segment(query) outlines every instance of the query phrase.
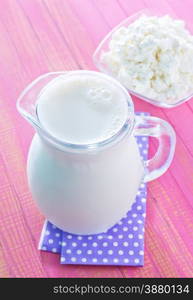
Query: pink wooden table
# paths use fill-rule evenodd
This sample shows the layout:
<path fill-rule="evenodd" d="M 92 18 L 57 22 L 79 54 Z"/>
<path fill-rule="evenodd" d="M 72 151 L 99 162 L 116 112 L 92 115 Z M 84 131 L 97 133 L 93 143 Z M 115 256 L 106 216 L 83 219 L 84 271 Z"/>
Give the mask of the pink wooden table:
<path fill-rule="evenodd" d="M 15 107 L 16 99 L 23 88 L 33 79 L 44 72 L 60 70 L 85 69 L 94 69 L 91 57 L 94 50 L 98 43 L 110 29 L 126 17 L 142 8 L 160 8 L 164 12 L 169 13 L 174 11 L 178 17 L 192 22 L 193 0 L 93 0 L 0 0 L 0 7 L 0 277 L 7 277 L 173 277 L 193 277 L 193 99 L 179 107 L 169 110 L 156 108 L 135 98 L 135 106 L 137 111 L 147 111 L 168 121 L 174 126 L 177 134 L 177 146 L 174 160 L 168 172 L 158 180 L 154 181 L 148 185 L 147 214 L 145 240 L 145 267 L 71 266 L 60 265 L 58 255 L 38 251 L 37 246 L 44 218 L 37 209 L 31 197 L 26 180 L 26 158 L 33 131 L 19 115 Z M 155 148 L 151 144 L 151 151 Z"/>

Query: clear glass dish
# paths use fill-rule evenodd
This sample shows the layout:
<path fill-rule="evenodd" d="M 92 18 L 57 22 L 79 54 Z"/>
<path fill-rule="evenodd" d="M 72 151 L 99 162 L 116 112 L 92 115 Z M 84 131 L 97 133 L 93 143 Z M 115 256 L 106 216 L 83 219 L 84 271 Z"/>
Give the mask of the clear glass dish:
<path fill-rule="evenodd" d="M 93 55 L 93 61 L 95 65 L 100 71 L 109 75 L 117 79 L 115 75 L 110 71 L 108 67 L 101 59 L 102 55 L 109 50 L 109 42 L 111 41 L 112 35 L 116 30 L 123 26 L 127 26 L 132 23 L 144 14 L 148 16 L 158 16 L 169 15 L 173 18 L 175 19 L 179 19 L 174 13 L 170 13 L 162 12 L 154 10 L 145 9 L 140 11 L 133 15 L 132 15 L 125 19 L 110 31 L 100 43 L 95 51 Z M 172 103 L 168 103 L 163 101 L 160 101 L 146 97 L 145 95 L 138 93 L 137 92 L 126 87 L 129 93 L 133 95 L 138 97 L 140 99 L 159 107 L 170 108 L 175 107 L 187 101 L 191 98 L 193 97 L 193 92 L 188 95 L 187 96 L 180 99 L 176 99 L 176 101 L 173 100 Z M 186 27 L 190 32 L 193 32 L 192 24 L 187 24 L 189 23 L 185 21 Z"/>

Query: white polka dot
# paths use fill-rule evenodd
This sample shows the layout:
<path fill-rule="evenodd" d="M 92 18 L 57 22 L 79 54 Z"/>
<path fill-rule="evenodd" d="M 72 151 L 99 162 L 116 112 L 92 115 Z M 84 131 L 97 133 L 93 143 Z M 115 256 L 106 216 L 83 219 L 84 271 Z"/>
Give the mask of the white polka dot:
<path fill-rule="evenodd" d="M 124 231 L 128 231 L 128 227 L 123 227 L 123 231 L 126 232 Z"/>
<path fill-rule="evenodd" d="M 138 247 L 139 245 L 139 243 L 138 242 L 134 242 L 133 245 L 134 247 Z"/>
<path fill-rule="evenodd" d="M 42 250 L 47 250 L 47 248 L 48 247 L 44 246 L 43 245 Z"/>
<path fill-rule="evenodd" d="M 107 241 L 106 243 L 105 241 L 102 245 L 104 246 L 102 247 L 107 247 L 108 245 Z"/>
<path fill-rule="evenodd" d="M 133 260 L 135 261 L 134 262 L 137 264 L 139 263 L 139 259 L 137 258 Z"/>
<path fill-rule="evenodd" d="M 129 255 L 133 255 L 134 253 L 133 249 L 132 251 L 131 249 L 129 252 Z"/>
<path fill-rule="evenodd" d="M 56 237 L 60 237 L 60 233 L 56 233 L 55 235 Z"/>
<path fill-rule="evenodd" d="M 123 255 L 125 253 L 121 250 L 119 250 L 118 253 L 119 255 Z"/>
<path fill-rule="evenodd" d="M 97 247 L 99 245 L 95 242 L 93 243 L 92 244 L 93 247 Z"/>
<path fill-rule="evenodd" d="M 52 252 L 56 253 L 57 251 L 57 249 L 56 248 L 52 248 Z"/>
<path fill-rule="evenodd" d="M 146 213 L 144 213 L 141 215 L 145 218 L 146 217 Z"/>
<path fill-rule="evenodd" d="M 113 254 L 113 250 L 108 250 L 108 254 L 111 255 Z"/>
<path fill-rule="evenodd" d="M 113 246 L 116 246 L 114 247 L 118 246 L 118 242 L 113 242 Z"/>
<path fill-rule="evenodd" d="M 107 239 L 108 238 L 109 239 L 113 239 L 113 236 L 112 235 L 108 235 Z"/>
<path fill-rule="evenodd" d="M 146 229 L 142 228 L 142 231 L 145 232 L 145 230 Z"/>
<path fill-rule="evenodd" d="M 98 239 L 100 240 L 104 238 L 103 237 L 102 235 L 98 235 L 97 238 Z"/>
<path fill-rule="evenodd" d="M 139 190 L 137 193 L 138 197 L 141 193 Z"/>
<path fill-rule="evenodd" d="M 147 141 L 147 137 L 142 137 L 143 142 L 144 141 Z"/>
<path fill-rule="evenodd" d="M 119 221 L 118 224 L 121 225 L 124 223 L 121 221 Z"/>
<path fill-rule="evenodd" d="M 138 220 L 137 222 L 138 224 L 142 224 L 144 222 L 142 220 Z"/>
<path fill-rule="evenodd" d="M 80 255 L 82 252 L 79 248 L 76 252 L 76 253 Z"/>
<path fill-rule="evenodd" d="M 81 260 L 82 262 L 86 262 L 88 260 L 86 258 L 82 258 Z"/>
<path fill-rule="evenodd" d="M 119 261 L 119 259 L 115 258 L 112 260 L 116 263 L 120 262 Z"/>
<path fill-rule="evenodd" d="M 133 234 L 129 234 L 128 237 L 130 239 L 134 238 L 133 237 Z"/>
<path fill-rule="evenodd" d="M 74 262 L 77 260 L 76 257 L 71 257 L 71 261 Z"/>
<path fill-rule="evenodd" d="M 66 252 L 66 253 L 70 254 L 71 253 L 71 249 L 67 249 Z"/>
<path fill-rule="evenodd" d="M 49 239 L 48 242 L 50 244 L 52 244 L 54 242 L 53 239 Z"/>
<path fill-rule="evenodd" d="M 145 186 L 145 184 L 143 183 L 139 186 L 142 188 L 146 187 Z"/>
<path fill-rule="evenodd" d="M 116 227 L 112 229 L 114 231 L 112 232 L 117 232 L 118 230 Z"/>
<path fill-rule="evenodd" d="M 108 262 L 108 259 L 107 258 L 103 258 L 103 262 L 106 263 Z"/>
<path fill-rule="evenodd" d="M 87 243 L 82 243 L 82 246 L 85 247 L 87 246 Z"/>
<path fill-rule="evenodd" d="M 100 256 L 103 252 L 102 250 L 98 250 L 97 252 Z"/>
<path fill-rule="evenodd" d="M 67 239 L 72 239 L 72 235 L 67 235 Z"/>
<path fill-rule="evenodd" d="M 87 250 L 87 254 L 90 254 L 88 255 L 92 254 L 92 250 Z"/>
<path fill-rule="evenodd" d="M 45 234 L 48 235 L 50 234 L 50 231 L 46 230 Z"/>
<path fill-rule="evenodd" d="M 118 235 L 118 238 L 121 239 L 123 238 L 123 235 Z"/>
<path fill-rule="evenodd" d="M 144 251 L 142 250 L 140 250 L 139 253 L 140 255 L 144 255 Z"/>
<path fill-rule="evenodd" d="M 146 201 L 146 198 L 142 198 L 141 201 L 143 203 L 147 202 Z"/>
<path fill-rule="evenodd" d="M 139 239 L 143 239 L 143 235 L 141 234 L 139 234 L 138 237 Z"/>
<path fill-rule="evenodd" d="M 142 146 L 141 142 L 140 144 L 137 145 L 141 148 Z"/>
<path fill-rule="evenodd" d="M 128 242 L 124 242 L 123 244 L 126 248 L 129 244 Z"/>
<path fill-rule="evenodd" d="M 77 245 L 77 243 L 73 242 L 72 245 L 74 247 L 78 246 Z"/>
<path fill-rule="evenodd" d="M 127 259 L 126 257 L 124 260 L 125 263 L 128 263 L 129 261 L 128 257 Z"/>
<path fill-rule="evenodd" d="M 128 224 L 132 224 L 134 222 L 131 220 L 132 219 L 128 220 Z"/>
<path fill-rule="evenodd" d="M 138 229 L 137 225 L 136 227 L 135 225 L 133 228 L 134 231 L 137 231 Z"/>
<path fill-rule="evenodd" d="M 141 210 L 142 208 L 143 207 L 139 205 L 138 207 L 137 205 L 137 210 Z"/>
<path fill-rule="evenodd" d="M 144 154 L 147 154 L 148 151 L 145 149 L 143 151 Z"/>
<path fill-rule="evenodd" d="M 97 262 L 97 258 L 93 258 L 92 260 L 93 262 Z"/>
<path fill-rule="evenodd" d="M 94 238 L 92 236 L 88 236 L 88 240 L 92 240 Z"/>
<path fill-rule="evenodd" d="M 66 246 L 66 242 L 62 242 L 62 246 Z"/>
<path fill-rule="evenodd" d="M 131 217 L 136 218 L 137 216 L 137 214 L 135 213 L 131 215 L 133 216 Z"/>
<path fill-rule="evenodd" d="M 64 262 L 66 260 L 65 257 L 61 257 L 61 262 Z"/>
<path fill-rule="evenodd" d="M 77 238 L 78 240 L 82 240 L 82 236 L 78 236 Z"/>

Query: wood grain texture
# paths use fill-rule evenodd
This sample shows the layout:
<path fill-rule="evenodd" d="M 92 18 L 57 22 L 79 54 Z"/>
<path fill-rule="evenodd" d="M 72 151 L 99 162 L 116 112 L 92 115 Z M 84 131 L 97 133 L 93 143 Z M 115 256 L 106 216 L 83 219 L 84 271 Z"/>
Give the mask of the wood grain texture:
<path fill-rule="evenodd" d="M 158 179 L 148 184 L 147 214 L 145 238 L 145 267 L 71 266 L 60 265 L 58 255 L 38 251 L 37 246 L 44 219 L 33 202 L 26 182 L 26 161 L 28 149 L 33 133 L 32 129 L 18 114 L 15 107 L 16 100 L 20 92 L 32 79 L 45 72 L 58 70 L 95 69 L 92 60 L 92 53 L 101 39 L 107 34 L 110 29 L 126 17 L 143 8 L 156 8 L 166 13 L 175 13 L 178 17 L 191 22 L 193 6 L 193 0 L 134 0 L 0 0 L 0 199 L 0 277 L 193 277 L 193 129 L 193 99 L 179 107 L 170 110 L 157 108 L 134 97 L 133 98 L 136 110 L 141 111 L 147 111 L 170 122 L 175 128 L 177 135 L 177 145 L 174 160 L 168 172 Z M 156 149 L 153 140 L 150 147 L 150 153 Z"/>

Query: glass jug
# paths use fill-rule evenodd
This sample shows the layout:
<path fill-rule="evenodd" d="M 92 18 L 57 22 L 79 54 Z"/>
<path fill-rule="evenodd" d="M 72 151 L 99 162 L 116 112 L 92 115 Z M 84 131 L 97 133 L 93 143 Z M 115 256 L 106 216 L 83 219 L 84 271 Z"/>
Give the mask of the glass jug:
<path fill-rule="evenodd" d="M 142 182 L 148 182 L 161 176 L 170 166 L 175 150 L 175 133 L 172 127 L 164 120 L 149 116 L 135 116 L 133 103 L 130 96 L 123 86 L 116 80 L 102 73 L 90 71 L 72 71 L 68 72 L 55 72 L 44 74 L 32 82 L 21 94 L 17 102 L 17 107 L 22 116 L 33 126 L 36 131 L 29 150 L 27 166 L 27 173 L 29 185 L 32 195 L 40 210 L 48 220 L 63 230 L 73 234 L 98 234 L 107 230 L 124 217 L 134 202 L 139 187 Z M 128 118 L 121 129 L 110 137 L 97 143 L 89 144 L 72 144 L 59 139 L 42 126 L 38 117 L 37 108 L 38 97 L 47 84 L 59 77 L 64 79 L 75 74 L 81 76 L 85 73 L 89 76 L 102 77 L 112 82 L 116 87 L 124 92 L 128 107 Z M 159 145 L 156 154 L 150 159 L 146 161 L 141 160 L 135 137 L 137 135 L 154 137 L 158 139 Z"/>

